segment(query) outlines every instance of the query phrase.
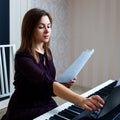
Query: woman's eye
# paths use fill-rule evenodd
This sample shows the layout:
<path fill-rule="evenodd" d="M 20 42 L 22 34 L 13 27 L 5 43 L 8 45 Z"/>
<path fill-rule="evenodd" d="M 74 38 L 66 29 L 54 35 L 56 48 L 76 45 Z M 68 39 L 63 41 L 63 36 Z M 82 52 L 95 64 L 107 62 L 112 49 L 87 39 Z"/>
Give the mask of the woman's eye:
<path fill-rule="evenodd" d="M 44 27 L 42 24 L 40 27 L 39 25 L 39 29 L 43 29 Z"/>
<path fill-rule="evenodd" d="M 48 28 L 51 28 L 53 26 L 49 25 L 48 24 Z"/>
<path fill-rule="evenodd" d="M 50 28 L 51 28 L 51 25 L 46 25 L 48 26 L 43 25 L 39 25 L 38 28 L 40 29 L 44 29 L 45 27 Z"/>

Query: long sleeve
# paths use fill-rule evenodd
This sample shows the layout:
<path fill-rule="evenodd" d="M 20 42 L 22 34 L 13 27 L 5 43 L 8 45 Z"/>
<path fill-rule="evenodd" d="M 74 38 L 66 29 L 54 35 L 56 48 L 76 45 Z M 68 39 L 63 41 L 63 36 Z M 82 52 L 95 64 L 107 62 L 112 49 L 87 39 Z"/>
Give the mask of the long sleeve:
<path fill-rule="evenodd" d="M 28 53 L 17 53 L 15 59 L 15 74 L 14 79 L 15 90 L 11 97 L 8 107 L 6 115 L 7 118 L 11 120 L 18 120 L 20 119 L 31 120 L 36 117 L 56 107 L 57 105 L 55 101 L 53 100 L 52 96 L 54 95 L 53 90 L 53 84 L 55 80 L 55 69 L 54 64 L 52 59 L 50 60 L 49 61 L 46 57 L 46 65 L 48 66 L 44 66 L 44 59 L 43 58 L 47 56 L 45 55 L 39 54 L 40 59 L 40 63 L 36 63 L 33 57 Z"/>
<path fill-rule="evenodd" d="M 36 97 L 41 99 L 45 99 L 50 97 L 54 95 L 53 90 L 53 81 L 55 81 L 55 68 L 52 60 L 50 61 L 46 61 L 47 63 L 47 68 L 45 67 L 44 66 L 42 62 L 42 57 L 46 57 L 43 55 L 39 54 L 40 58 L 40 62 L 38 63 L 36 63 L 34 59 L 31 55 L 27 54 L 23 53 L 25 54 L 17 54 L 15 60 L 15 80 L 14 84 L 16 89 L 16 91 L 20 92 L 20 96 L 24 94 L 21 93 L 23 93 L 25 94 L 24 98 L 25 96 L 26 98 L 26 93 L 28 98 L 34 97 L 34 98 Z M 32 93 L 32 97 L 31 95 Z"/>

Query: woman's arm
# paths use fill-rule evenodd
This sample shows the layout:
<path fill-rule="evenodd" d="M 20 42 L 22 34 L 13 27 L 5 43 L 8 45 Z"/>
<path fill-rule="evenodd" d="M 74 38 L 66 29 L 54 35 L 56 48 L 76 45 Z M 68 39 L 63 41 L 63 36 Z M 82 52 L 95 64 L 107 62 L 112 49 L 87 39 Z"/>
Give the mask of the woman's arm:
<path fill-rule="evenodd" d="M 102 98 L 100 96 L 96 95 L 92 96 L 88 98 L 85 98 L 74 92 L 63 85 L 57 82 L 54 82 L 53 85 L 53 90 L 54 94 L 60 97 L 61 97 L 61 98 L 73 103 L 82 107 L 85 109 L 89 110 L 93 110 L 100 109 L 102 107 L 103 107 L 104 102 Z"/>
<path fill-rule="evenodd" d="M 76 76 L 75 78 L 73 78 L 70 82 L 66 83 L 60 83 L 62 84 L 68 88 L 69 88 L 76 82 L 77 78 Z"/>

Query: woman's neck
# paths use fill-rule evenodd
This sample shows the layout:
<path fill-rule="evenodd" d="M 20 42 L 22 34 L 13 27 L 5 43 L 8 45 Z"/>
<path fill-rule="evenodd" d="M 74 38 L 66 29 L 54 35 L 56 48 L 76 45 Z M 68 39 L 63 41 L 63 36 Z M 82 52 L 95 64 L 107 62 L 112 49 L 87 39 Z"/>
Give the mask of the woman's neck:
<path fill-rule="evenodd" d="M 36 51 L 42 54 L 44 54 L 44 51 L 43 44 L 40 44 L 36 46 L 35 49 Z"/>

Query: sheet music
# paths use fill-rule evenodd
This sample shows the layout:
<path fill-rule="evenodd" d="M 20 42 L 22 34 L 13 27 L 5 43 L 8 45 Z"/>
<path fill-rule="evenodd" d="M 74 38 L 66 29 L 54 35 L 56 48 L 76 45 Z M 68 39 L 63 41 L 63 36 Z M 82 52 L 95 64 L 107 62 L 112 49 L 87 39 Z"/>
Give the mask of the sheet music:
<path fill-rule="evenodd" d="M 62 83 L 69 82 L 71 81 L 69 80 L 72 80 L 75 76 L 79 75 L 78 74 L 82 69 L 87 62 L 94 52 L 94 49 L 90 50 L 86 49 L 88 50 L 82 52 L 80 56 L 69 66 L 65 72 L 58 77 L 57 81 Z"/>

